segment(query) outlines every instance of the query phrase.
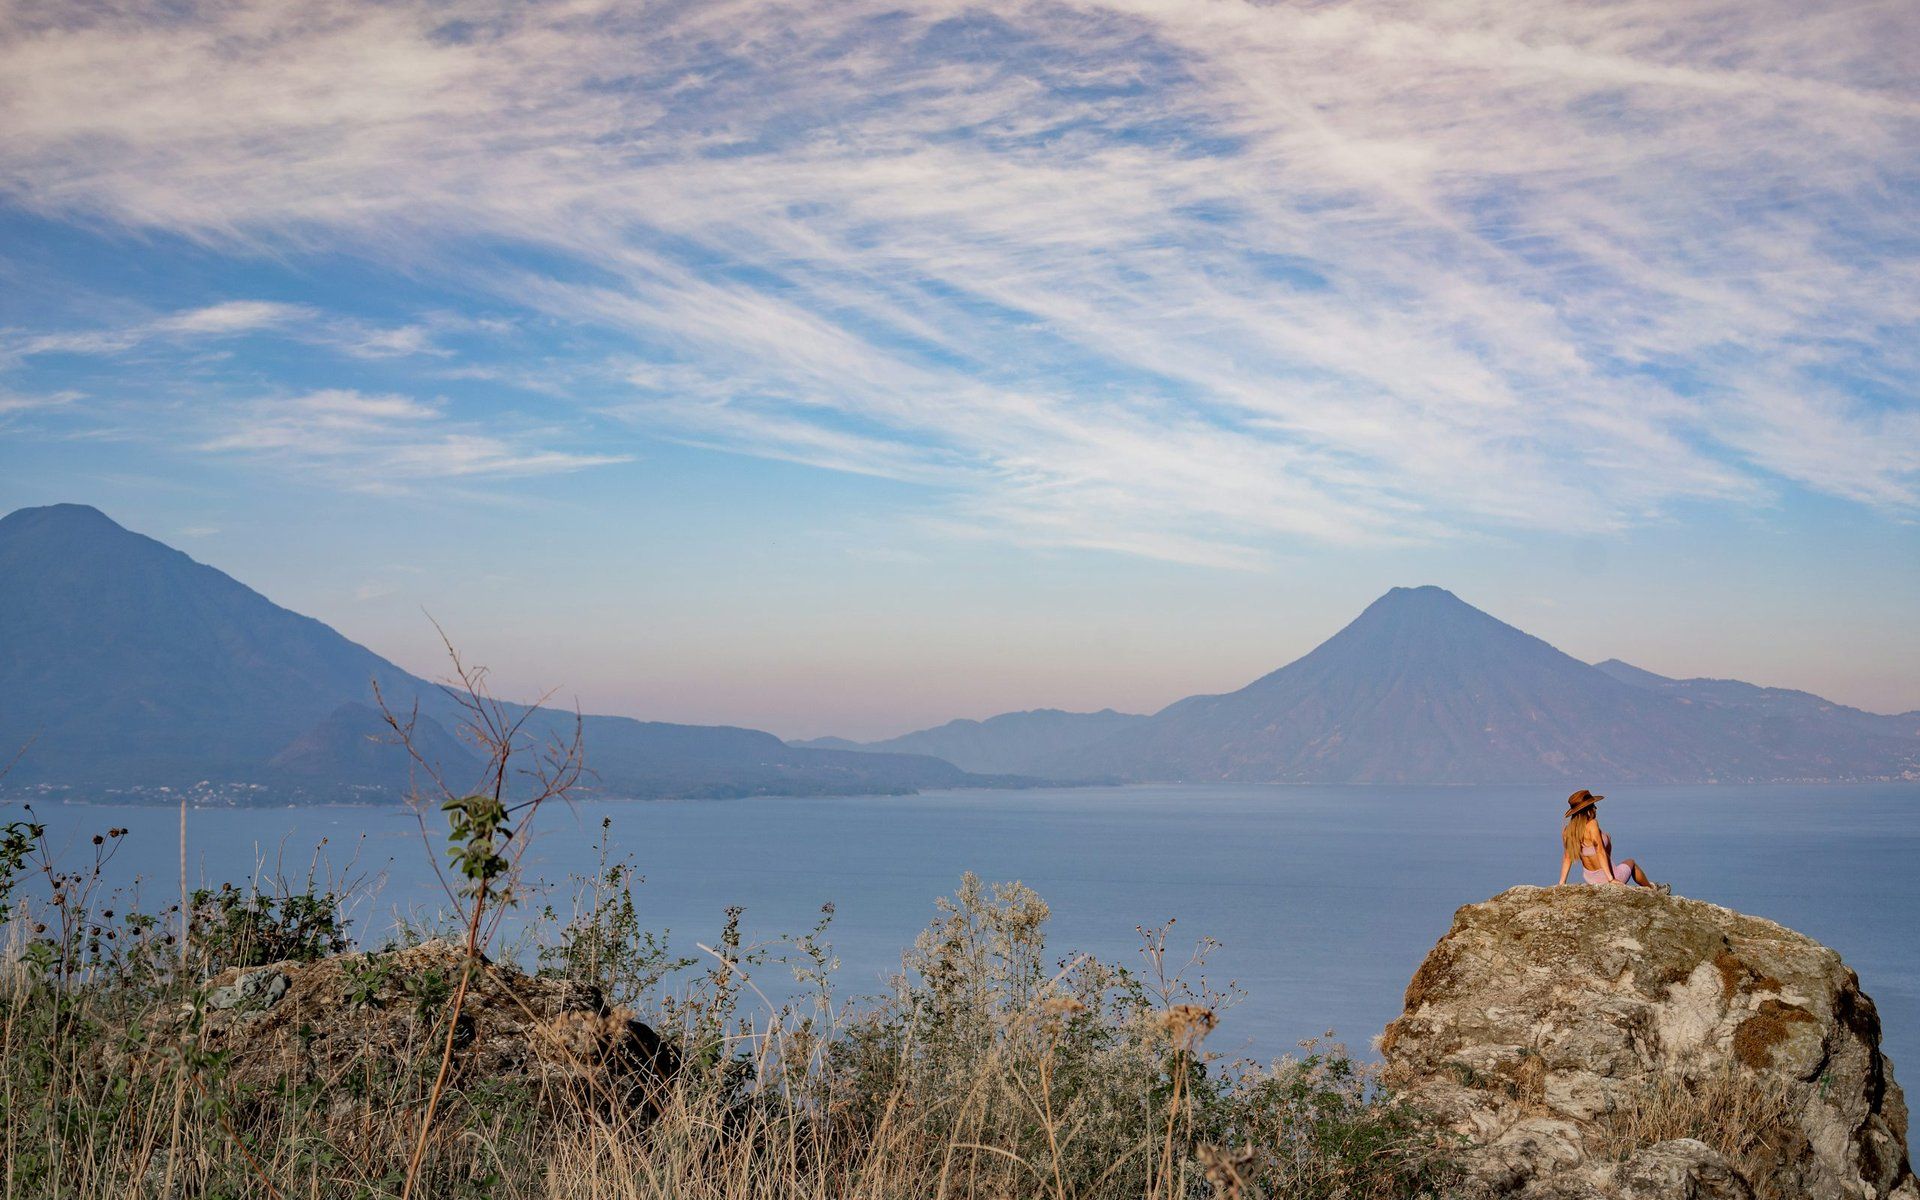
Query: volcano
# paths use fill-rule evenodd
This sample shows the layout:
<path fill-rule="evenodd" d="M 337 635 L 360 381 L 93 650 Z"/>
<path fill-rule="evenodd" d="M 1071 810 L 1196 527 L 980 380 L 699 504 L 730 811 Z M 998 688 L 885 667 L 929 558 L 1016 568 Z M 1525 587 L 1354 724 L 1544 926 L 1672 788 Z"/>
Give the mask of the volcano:
<path fill-rule="evenodd" d="M 373 708 L 374 686 L 399 712 L 420 706 L 417 746 L 458 783 L 476 782 L 483 759 L 458 739 L 461 713 L 439 686 L 414 675 L 312 618 L 288 610 L 215 568 L 124 527 L 89 505 L 62 504 L 16 511 L 0 520 L 0 766 L 26 746 L 6 784 L 67 788 L 83 796 L 197 788 L 269 801 L 399 796 L 413 781 L 411 762 Z M 898 793 L 924 788 L 996 784 L 933 757 L 794 748 L 763 731 L 589 716 L 582 721 L 592 792 L 619 797 Z M 527 726 L 531 735 L 572 733 L 573 715 L 541 713 Z"/>
<path fill-rule="evenodd" d="M 1312 652 L 1232 693 L 1190 697 L 1121 732 L 1034 765 L 1040 773 L 1056 777 L 1106 776 L 1144 781 L 1490 784 L 1568 782 L 1736 782 L 1894 778 L 1914 774 L 1920 755 L 1914 724 L 1831 705 L 1823 718 L 1812 703 L 1793 725 L 1762 719 L 1740 690 L 1649 686 L 1649 680 L 1587 664 L 1433 586 L 1393 588 Z"/>

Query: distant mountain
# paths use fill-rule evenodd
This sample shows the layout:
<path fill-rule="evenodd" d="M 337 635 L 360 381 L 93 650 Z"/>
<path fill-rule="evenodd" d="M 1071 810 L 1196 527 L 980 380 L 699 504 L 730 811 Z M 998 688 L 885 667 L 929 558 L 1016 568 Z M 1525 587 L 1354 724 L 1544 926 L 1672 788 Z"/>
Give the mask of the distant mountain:
<path fill-rule="evenodd" d="M 16 511 L 0 520 L 0 746 L 37 737 L 17 777 L 129 784 L 236 778 L 256 770 L 347 701 L 369 702 L 374 678 L 394 696 L 410 696 L 420 688 L 405 672 L 312 619 L 281 608 L 227 576 L 149 538 L 129 532 L 90 506 L 62 505 Z"/>
<path fill-rule="evenodd" d="M 1189 697 L 1152 716 L 1043 710 L 952 723 L 866 746 L 828 738 L 791 746 L 764 731 L 584 717 L 591 790 L 630 797 L 885 793 L 1021 782 L 1020 778 L 1408 783 L 1573 783 L 1820 780 L 1920 777 L 1920 712 L 1884 717 L 1793 691 L 1722 680 L 1674 680 L 1613 660 L 1589 666 L 1433 587 L 1395 588 L 1310 654 L 1228 695 Z M 398 794 L 412 767 L 371 704 L 373 684 L 396 706 L 419 705 L 418 748 L 456 779 L 477 774 L 480 756 L 459 738 L 459 712 L 442 691 L 316 621 L 280 607 L 224 574 L 81 505 L 54 505 L 0 517 L 0 756 L 32 739 L 7 788 L 70 787 L 80 794 L 195 787 L 272 799 Z M 569 733 L 570 714 L 536 714 L 533 733 Z"/>
<path fill-rule="evenodd" d="M 1087 714 L 1047 709 L 1002 714 L 983 721 L 965 719 L 871 743 L 858 743 L 839 738 L 822 738 L 792 743 L 809 748 L 923 754 L 943 759 L 966 770 L 992 774 L 1033 774 L 1057 757 L 1075 751 L 1149 720 L 1146 716 L 1121 713 L 1109 708 Z"/>
<path fill-rule="evenodd" d="M 0 749 L 33 743 L 6 782 L 9 786 L 70 785 L 82 790 L 209 786 L 262 789 L 267 796 L 331 797 L 344 790 L 397 792 L 407 777 L 408 761 L 371 706 L 373 683 L 397 706 L 420 705 L 422 750 L 458 774 L 478 769 L 478 755 L 455 738 L 459 715 L 443 692 L 313 619 L 285 610 L 226 575 L 154 540 L 131 532 L 91 507 L 65 504 L 17 511 L 0 520 Z M 759 730 L 678 725 L 596 716 L 583 721 L 592 789 L 614 796 L 896 793 L 919 788 L 994 784 L 932 757 L 796 749 Z M 530 729 L 570 732 L 570 714 L 542 714 Z"/>
<path fill-rule="evenodd" d="M 404 789 L 417 766 L 376 707 L 348 701 L 267 761 L 273 778 L 297 780 L 307 787 L 345 795 Z M 439 721 L 423 715 L 415 720 L 412 732 L 414 748 L 443 780 L 476 779 L 484 764 L 473 749 L 461 743 Z"/>
<path fill-rule="evenodd" d="M 1594 665 L 1615 679 L 1688 703 L 1717 707 L 1730 717 L 1741 712 L 1753 726 L 1755 736 L 1771 743 L 1786 740 L 1829 740 L 1847 731 L 1873 738 L 1906 739 L 1920 737 L 1920 711 L 1892 715 L 1876 714 L 1834 702 L 1805 691 L 1760 686 L 1740 681 L 1707 678 L 1673 679 L 1612 658 Z M 1871 753 L 1870 746 L 1860 752 Z"/>
<path fill-rule="evenodd" d="M 1738 687 L 1651 684 L 1632 668 L 1604 670 L 1582 662 L 1434 587 L 1395 588 L 1311 653 L 1231 694 L 1188 698 L 1117 734 L 1033 764 L 1035 773 L 1056 777 L 1111 775 L 1132 779 L 1467 784 L 1477 783 L 1672 782 L 1890 778 L 1920 773 L 1920 742 L 1909 719 L 1877 718 L 1809 697 L 1785 717 L 1786 698 L 1753 701 Z"/>

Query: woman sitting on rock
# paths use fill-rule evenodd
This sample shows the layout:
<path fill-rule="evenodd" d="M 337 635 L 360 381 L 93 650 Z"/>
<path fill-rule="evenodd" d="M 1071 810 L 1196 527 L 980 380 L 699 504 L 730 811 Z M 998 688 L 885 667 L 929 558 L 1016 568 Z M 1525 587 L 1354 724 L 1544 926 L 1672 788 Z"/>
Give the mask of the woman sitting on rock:
<path fill-rule="evenodd" d="M 1601 828 L 1597 820 L 1597 804 L 1603 797 L 1582 789 L 1569 797 L 1563 832 L 1563 856 L 1559 884 L 1565 884 L 1573 862 L 1578 858 L 1587 884 L 1635 884 L 1653 889 L 1663 895 L 1671 893 L 1670 885 L 1652 883 L 1636 861 L 1630 858 L 1614 862 L 1611 855 L 1611 839 Z"/>

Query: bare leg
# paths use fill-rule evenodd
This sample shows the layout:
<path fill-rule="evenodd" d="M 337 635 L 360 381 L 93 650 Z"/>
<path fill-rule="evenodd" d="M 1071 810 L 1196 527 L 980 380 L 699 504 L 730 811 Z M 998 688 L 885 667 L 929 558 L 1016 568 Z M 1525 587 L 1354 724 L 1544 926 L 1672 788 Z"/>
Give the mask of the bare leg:
<path fill-rule="evenodd" d="M 1640 886 L 1650 888 L 1654 886 L 1638 863 L 1636 859 L 1627 859 L 1623 861 L 1631 870 L 1633 880 Z"/>

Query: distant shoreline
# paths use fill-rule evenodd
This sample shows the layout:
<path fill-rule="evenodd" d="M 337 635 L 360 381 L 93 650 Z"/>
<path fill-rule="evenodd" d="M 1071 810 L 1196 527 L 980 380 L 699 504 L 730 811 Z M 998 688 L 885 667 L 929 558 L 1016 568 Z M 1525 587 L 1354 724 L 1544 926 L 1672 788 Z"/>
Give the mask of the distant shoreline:
<path fill-rule="evenodd" d="M 1146 790 L 1157 788 L 1392 789 L 1457 792 L 1500 790 L 1555 790 L 1573 786 L 1572 780 L 1537 783 L 1474 783 L 1169 780 L 1120 782 L 1035 784 L 1019 787 L 979 787 L 933 788 L 894 792 L 835 792 L 801 793 L 757 792 L 646 796 L 580 795 L 575 802 L 638 804 L 767 800 L 910 799 L 927 796 L 1000 795 L 1016 792 L 1061 792 L 1097 789 Z M 1593 787 L 1618 790 L 1819 787 L 1867 787 L 1920 785 L 1920 777 L 1851 779 L 1811 778 L 1754 781 L 1592 782 Z M 226 801 L 187 797 L 186 804 L 191 811 L 351 809 L 404 810 L 410 806 L 406 798 Z M 37 803 L 79 807 L 177 808 L 183 799 L 177 795 L 102 797 L 0 795 L 0 806 Z"/>

